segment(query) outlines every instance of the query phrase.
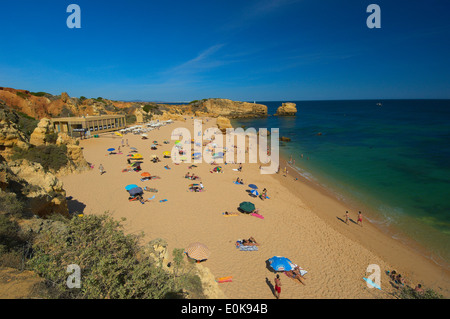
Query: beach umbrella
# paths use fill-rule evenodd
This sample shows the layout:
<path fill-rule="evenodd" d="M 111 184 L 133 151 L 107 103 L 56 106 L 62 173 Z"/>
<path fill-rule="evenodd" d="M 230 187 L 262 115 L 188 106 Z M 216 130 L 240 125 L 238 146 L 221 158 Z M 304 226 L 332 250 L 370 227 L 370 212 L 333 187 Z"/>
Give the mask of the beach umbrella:
<path fill-rule="evenodd" d="M 144 172 L 140 175 L 143 177 L 149 177 L 152 175 L 148 172 Z"/>
<path fill-rule="evenodd" d="M 253 203 L 249 202 L 242 202 L 241 204 L 240 202 L 239 208 L 243 211 L 249 213 L 255 210 L 255 205 Z"/>
<path fill-rule="evenodd" d="M 189 257 L 198 261 L 208 259 L 210 255 L 210 252 L 207 246 L 201 243 L 197 242 L 191 244 L 187 247 L 186 252 Z"/>
<path fill-rule="evenodd" d="M 135 150 L 136 150 L 138 149 L 134 147 L 130 147 L 130 149 Z"/>
<path fill-rule="evenodd" d="M 118 132 L 115 132 L 115 135 L 122 137 L 123 135 Z"/>
<path fill-rule="evenodd" d="M 155 144 L 159 143 L 155 140 L 155 141 L 152 142 Z"/>
<path fill-rule="evenodd" d="M 254 188 L 251 192 L 252 195 L 257 196 L 259 195 L 258 191 L 255 189 Z"/>
<path fill-rule="evenodd" d="M 247 186 L 253 189 L 258 189 L 258 187 L 257 186 L 253 184 L 250 184 Z"/>
<path fill-rule="evenodd" d="M 143 194 L 143 189 L 140 187 L 136 187 L 134 188 L 133 188 L 128 191 L 131 196 L 137 195 L 139 194 Z"/>
<path fill-rule="evenodd" d="M 167 151 L 162 154 L 165 156 L 170 156 L 171 154 L 171 152 Z"/>
<path fill-rule="evenodd" d="M 140 136 L 147 137 L 148 137 L 148 134 L 143 134 Z"/>
<path fill-rule="evenodd" d="M 133 155 L 133 158 L 142 158 L 142 155 L 138 153 L 137 153 Z"/>
<path fill-rule="evenodd" d="M 274 256 L 268 260 L 271 267 L 276 271 L 289 271 L 295 268 L 296 265 L 291 262 L 288 258 L 279 256 Z"/>
<path fill-rule="evenodd" d="M 131 184 L 129 185 L 128 185 L 124 188 L 128 191 L 134 188 L 139 187 L 135 184 Z"/>
<path fill-rule="evenodd" d="M 154 144 L 153 144 L 150 146 L 156 148 L 158 146 Z"/>
<path fill-rule="evenodd" d="M 176 143 L 174 144 L 177 144 L 182 143 L 178 140 L 174 142 Z"/>
<path fill-rule="evenodd" d="M 112 152 L 115 151 L 115 148 L 110 148 L 106 151 Z"/>

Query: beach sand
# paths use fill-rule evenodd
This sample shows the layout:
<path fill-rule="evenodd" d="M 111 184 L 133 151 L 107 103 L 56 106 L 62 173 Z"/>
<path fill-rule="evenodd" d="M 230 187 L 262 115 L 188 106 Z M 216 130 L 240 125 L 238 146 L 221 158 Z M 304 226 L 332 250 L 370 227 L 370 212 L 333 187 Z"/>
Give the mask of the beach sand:
<path fill-rule="evenodd" d="M 221 164 L 224 173 L 210 173 L 213 165 L 202 163 L 189 170 L 190 163 L 174 164 L 170 158 L 164 159 L 163 152 L 172 150 L 171 132 L 178 127 L 185 127 L 193 131 L 193 120 L 189 119 L 185 122 L 177 122 L 149 132 L 147 141 L 137 135 L 128 134 L 122 137 L 144 157 L 141 172 L 121 172 L 128 166 L 126 160 L 131 148 L 121 147 L 123 154 L 108 155 L 107 148 L 121 146 L 121 137 L 105 134 L 99 138 L 80 141 L 86 160 L 96 166 L 91 171 L 62 177 L 67 196 L 73 196 L 68 209 L 86 214 L 101 214 L 108 210 L 116 220 L 125 217 L 124 227 L 126 233 L 138 234 L 143 232 L 145 243 L 158 237 L 167 240 L 170 253 L 175 248 L 186 248 L 190 243 L 199 242 L 206 244 L 211 252 L 210 258 L 200 264 L 208 267 L 215 277 L 233 276 L 233 282 L 218 284 L 228 299 L 272 299 L 275 273 L 267 264 L 267 260 L 273 256 L 285 256 L 307 271 L 305 285 L 296 282 L 280 272 L 282 287 L 281 298 L 288 299 L 313 298 L 392 298 L 393 289 L 384 271 L 394 269 L 405 276 L 413 286 L 420 282 L 443 293 L 448 293 L 450 274 L 398 241 L 393 239 L 365 221 L 363 228 L 352 222 L 348 225 L 342 221 L 346 210 L 350 211 L 350 218 L 356 222 L 356 211 L 298 176 L 296 181 L 291 168 L 288 177 L 283 177 L 284 162 L 278 175 L 262 175 L 259 171 L 259 164 L 244 163 L 242 172 L 233 171 L 237 164 Z M 129 184 L 157 188 L 158 192 L 153 200 L 144 204 L 135 201 L 129 202 L 125 186 Z M 224 218 L 223 211 L 235 212 L 242 201 L 252 201 L 265 219 L 243 214 Z M 368 288 L 363 278 L 372 274 L 366 270 L 370 264 L 379 265 L 381 272 L 381 290 Z M 236 240 L 253 236 L 260 244 L 258 251 L 240 251 L 235 246 Z M 188 185 L 196 182 L 183 178 L 187 171 L 199 175 L 206 191 L 197 193 L 188 191 Z M 252 198 L 247 191 L 250 183 L 258 185 L 259 189 L 267 188 L 269 199 Z M 162 179 L 140 182 L 142 172 L 148 172 Z M 152 154 L 158 155 L 162 162 L 152 164 L 150 160 Z M 215 119 L 211 119 L 203 125 L 203 129 L 215 126 Z M 232 182 L 238 177 L 243 178 L 245 185 L 237 185 Z M 150 146 L 155 139 L 161 146 L 151 151 Z M 100 175 L 98 168 L 101 163 L 107 173 Z M 151 197 L 155 193 L 144 192 L 145 198 Z M 164 165 L 169 165 L 170 170 L 164 169 Z M 171 144 L 162 144 L 167 139 Z"/>

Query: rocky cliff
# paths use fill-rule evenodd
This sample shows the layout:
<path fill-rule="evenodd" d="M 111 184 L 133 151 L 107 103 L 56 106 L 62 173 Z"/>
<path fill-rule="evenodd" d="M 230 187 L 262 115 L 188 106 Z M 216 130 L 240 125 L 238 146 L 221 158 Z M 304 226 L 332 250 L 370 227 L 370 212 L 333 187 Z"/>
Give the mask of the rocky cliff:
<path fill-rule="evenodd" d="M 6 159 L 9 159 L 13 153 L 14 146 L 26 149 L 29 147 L 28 139 L 26 135 L 21 131 L 19 129 L 18 125 L 19 121 L 19 117 L 17 113 L 13 112 L 7 108 L 4 104 L 0 103 L 0 156 Z"/>
<path fill-rule="evenodd" d="M 55 134 L 52 130 L 48 119 L 41 120 L 29 139 L 18 127 L 19 117 L 17 113 L 11 110 L 5 105 L 0 102 L 0 191 L 14 194 L 24 206 L 27 213 L 43 217 L 54 214 L 68 215 L 68 211 L 65 191 L 62 184 L 58 179 L 56 175 L 89 169 L 89 165 L 84 158 L 82 151 L 75 140 L 64 134 Z M 28 159 L 16 159 L 13 155 L 19 150 L 28 153 L 34 148 L 42 147 L 51 143 L 65 147 L 68 162 L 57 172 L 45 170 L 41 164 Z"/>
<path fill-rule="evenodd" d="M 290 103 L 290 102 L 288 103 L 282 103 L 282 106 L 279 107 L 275 115 L 280 116 L 295 116 L 297 112 L 296 104 L 294 103 Z"/>
<path fill-rule="evenodd" d="M 142 107 L 143 103 L 126 102 L 114 101 L 102 98 L 90 99 L 82 97 L 78 98 L 70 97 L 65 91 L 61 95 L 57 96 L 42 92 L 35 93 L 29 91 L 10 88 L 0 87 L 0 99 L 9 107 L 15 110 L 37 119 L 57 117 L 78 116 L 86 115 L 121 114 L 133 114 L 136 109 Z"/>
<path fill-rule="evenodd" d="M 213 117 L 240 118 L 263 117 L 267 116 L 267 105 L 221 99 L 205 99 L 192 102 L 186 105 L 175 105 L 146 102 L 129 102 L 115 101 L 103 98 L 89 99 L 83 97 L 77 98 L 71 97 L 64 92 L 57 96 L 42 92 L 35 93 L 25 90 L 21 90 L 10 88 L 0 87 L 0 102 L 2 101 L 10 108 L 39 120 L 46 118 L 91 115 L 118 114 L 139 115 L 139 120 L 145 120 L 151 117 L 154 119 L 166 120 L 170 119 L 177 120 L 183 120 L 185 116 Z M 145 110 L 146 105 L 149 109 Z"/>

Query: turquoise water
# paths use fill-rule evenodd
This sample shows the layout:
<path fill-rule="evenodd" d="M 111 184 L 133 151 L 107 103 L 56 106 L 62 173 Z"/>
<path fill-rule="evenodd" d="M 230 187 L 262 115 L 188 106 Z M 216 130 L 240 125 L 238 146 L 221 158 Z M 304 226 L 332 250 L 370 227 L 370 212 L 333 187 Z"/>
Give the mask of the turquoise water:
<path fill-rule="evenodd" d="M 341 199 L 354 203 L 362 203 L 370 209 L 370 214 L 365 214 L 371 221 L 387 228 L 401 230 L 392 235 L 399 239 L 412 238 L 432 252 L 427 256 L 435 260 L 441 259 L 450 263 L 450 100 L 393 100 L 375 101 L 365 100 L 363 101 L 289 101 L 297 104 L 298 113 L 296 117 L 280 117 L 272 116 L 262 119 L 240 119 L 232 124 L 239 126 L 262 128 L 279 128 L 281 136 L 291 137 L 291 142 L 280 144 L 280 151 L 288 159 L 292 154 L 297 169 L 306 177 L 330 189 Z M 264 102 L 259 102 L 268 106 L 269 114 L 274 114 L 282 102 Z M 382 102 L 382 106 L 378 106 L 377 102 Z"/>

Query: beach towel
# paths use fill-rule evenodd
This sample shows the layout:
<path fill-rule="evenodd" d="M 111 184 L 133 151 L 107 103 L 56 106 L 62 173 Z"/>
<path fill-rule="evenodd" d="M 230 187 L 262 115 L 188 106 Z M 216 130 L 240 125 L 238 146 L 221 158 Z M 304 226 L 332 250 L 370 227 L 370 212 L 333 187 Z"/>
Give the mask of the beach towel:
<path fill-rule="evenodd" d="M 169 200 L 166 199 L 162 199 L 164 200 L 160 200 L 159 202 L 167 202 Z"/>
<path fill-rule="evenodd" d="M 223 217 L 240 216 L 239 215 L 239 213 L 227 213 L 229 214 L 222 213 Z"/>
<path fill-rule="evenodd" d="M 245 185 L 240 183 L 239 182 L 234 181 L 232 182 L 238 185 Z"/>
<path fill-rule="evenodd" d="M 247 246 L 243 245 L 241 240 L 238 240 L 236 243 L 236 248 L 237 248 L 241 251 L 258 251 L 258 246 L 253 245 Z"/>
<path fill-rule="evenodd" d="M 264 218 L 262 215 L 258 214 L 255 212 L 250 214 L 250 215 L 257 217 L 261 219 L 265 219 Z"/>

